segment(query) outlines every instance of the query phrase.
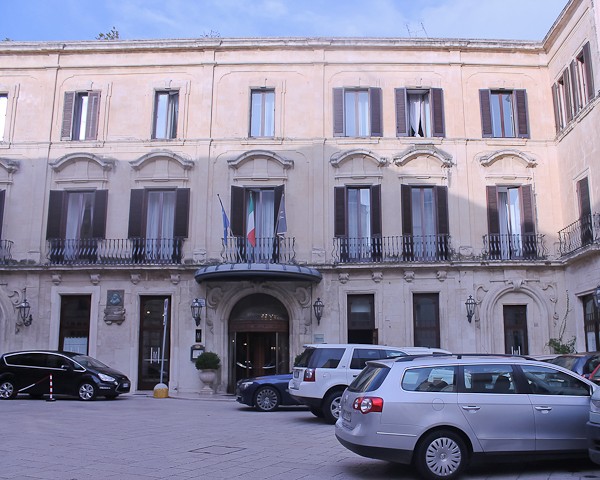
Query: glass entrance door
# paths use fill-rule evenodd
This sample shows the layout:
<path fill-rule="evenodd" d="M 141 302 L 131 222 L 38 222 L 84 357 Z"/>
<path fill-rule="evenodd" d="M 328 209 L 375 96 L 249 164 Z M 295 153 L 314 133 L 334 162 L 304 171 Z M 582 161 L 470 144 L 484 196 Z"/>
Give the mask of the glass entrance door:
<path fill-rule="evenodd" d="M 235 383 L 238 379 L 281 373 L 289 373 L 288 351 L 289 353 L 287 333 L 283 334 L 276 332 L 235 332 L 233 344 L 234 346 Z"/>
<path fill-rule="evenodd" d="M 509 354 L 524 355 L 528 354 L 527 312 L 527 305 L 504 305 L 503 313 L 504 315 L 505 353 Z"/>
<path fill-rule="evenodd" d="M 140 330 L 138 370 L 138 390 L 152 390 L 160 381 L 162 357 L 163 334 L 164 328 L 163 321 L 164 303 L 167 298 L 169 301 L 169 308 L 167 308 L 167 322 L 164 357 L 163 382 L 168 385 L 169 378 L 170 328 L 170 297 L 160 296 L 141 296 L 140 301 Z"/>

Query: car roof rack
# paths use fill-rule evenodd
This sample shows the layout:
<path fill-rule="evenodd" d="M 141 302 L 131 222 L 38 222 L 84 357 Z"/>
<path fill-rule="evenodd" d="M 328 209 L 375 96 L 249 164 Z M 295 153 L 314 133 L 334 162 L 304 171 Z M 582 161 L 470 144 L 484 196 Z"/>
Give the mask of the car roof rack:
<path fill-rule="evenodd" d="M 408 355 L 397 357 L 394 360 L 399 362 L 404 361 L 411 361 L 418 358 L 429 358 L 450 357 L 455 358 L 458 360 L 469 357 L 480 358 L 519 358 L 521 359 L 537 361 L 535 358 L 525 355 L 495 353 L 449 353 L 451 354 L 443 353 L 435 353 L 431 354 L 422 354 Z"/>

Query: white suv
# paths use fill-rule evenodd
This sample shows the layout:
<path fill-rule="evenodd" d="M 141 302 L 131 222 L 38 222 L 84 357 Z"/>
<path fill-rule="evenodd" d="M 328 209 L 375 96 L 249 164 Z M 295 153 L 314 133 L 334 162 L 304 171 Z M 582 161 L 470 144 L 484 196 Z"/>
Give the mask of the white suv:
<path fill-rule="evenodd" d="M 310 407 L 311 412 L 318 417 L 322 417 L 333 425 L 339 417 L 341 394 L 365 366 L 367 361 L 413 355 L 450 354 L 447 350 L 423 347 L 398 347 L 364 344 L 310 344 L 304 346 L 305 350 L 299 357 L 294 365 L 292 378 L 289 383 L 289 393 L 300 402 Z"/>

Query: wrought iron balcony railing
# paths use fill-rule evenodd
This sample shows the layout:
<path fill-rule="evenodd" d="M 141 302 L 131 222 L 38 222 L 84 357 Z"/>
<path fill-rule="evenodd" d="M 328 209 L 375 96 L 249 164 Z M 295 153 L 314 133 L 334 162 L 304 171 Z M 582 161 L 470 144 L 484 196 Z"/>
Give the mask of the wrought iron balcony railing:
<path fill-rule="evenodd" d="M 559 238 L 559 250 L 560 256 L 567 255 L 587 246 L 598 242 L 600 238 L 600 214 L 596 213 L 592 214 L 584 215 L 577 220 L 558 232 Z"/>
<path fill-rule="evenodd" d="M 291 264 L 295 263 L 295 237 L 290 237 L 277 236 L 273 237 L 262 237 L 256 238 L 256 243 L 253 247 L 246 237 L 229 237 L 223 240 L 223 250 L 221 255 L 224 263 L 262 263 Z"/>
<path fill-rule="evenodd" d="M 483 237 L 484 249 L 484 256 L 489 260 L 499 261 L 508 260 L 541 260 L 547 258 L 547 251 L 544 244 L 544 235 L 540 234 L 526 234 L 522 235 L 516 234 L 490 234 Z"/>
<path fill-rule="evenodd" d="M 127 265 L 182 264 L 182 250 L 184 238 L 177 238 L 160 238 L 156 239 L 144 238 L 114 239 L 62 239 L 56 238 L 48 240 L 48 250 L 47 257 L 51 265 L 84 265 L 88 264 L 111 265 Z"/>
<path fill-rule="evenodd" d="M 360 238 L 344 237 L 334 238 L 334 246 L 333 255 L 335 263 L 386 263 L 409 262 L 440 262 L 447 261 L 451 258 L 450 238 L 448 234 L 424 235 L 423 236 L 407 235 L 384 237 L 364 237 Z"/>
<path fill-rule="evenodd" d="M 9 240 L 0 240 L 0 264 L 8 264 L 12 260 L 11 251 L 13 244 L 13 242 Z"/>

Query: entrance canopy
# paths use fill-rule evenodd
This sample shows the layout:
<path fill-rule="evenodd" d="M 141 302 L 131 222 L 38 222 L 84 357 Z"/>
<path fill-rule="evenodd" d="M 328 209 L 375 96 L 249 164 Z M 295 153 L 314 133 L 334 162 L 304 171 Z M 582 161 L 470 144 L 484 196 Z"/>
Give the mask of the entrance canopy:
<path fill-rule="evenodd" d="M 266 263 L 241 263 L 237 264 L 223 264 L 204 267 L 197 270 L 195 274 L 195 278 L 198 283 L 205 281 L 265 280 L 282 281 L 308 281 L 318 283 L 321 281 L 322 277 L 321 273 L 315 269 L 303 266 Z"/>

